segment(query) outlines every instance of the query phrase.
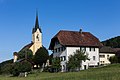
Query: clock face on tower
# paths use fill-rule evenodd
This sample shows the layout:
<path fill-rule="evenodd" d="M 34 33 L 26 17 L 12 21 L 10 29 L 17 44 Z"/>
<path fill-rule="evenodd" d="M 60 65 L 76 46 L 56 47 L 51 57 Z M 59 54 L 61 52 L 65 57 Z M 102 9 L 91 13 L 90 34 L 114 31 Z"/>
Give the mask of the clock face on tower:
<path fill-rule="evenodd" d="M 39 35 L 38 33 L 36 37 L 39 42 Z"/>

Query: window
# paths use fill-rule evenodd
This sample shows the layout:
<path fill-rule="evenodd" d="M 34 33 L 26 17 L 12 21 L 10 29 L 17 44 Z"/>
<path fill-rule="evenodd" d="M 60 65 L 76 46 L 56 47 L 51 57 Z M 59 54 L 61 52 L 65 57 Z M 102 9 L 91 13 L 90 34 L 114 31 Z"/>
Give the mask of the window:
<path fill-rule="evenodd" d="M 104 61 L 103 62 L 104 64 Z"/>
<path fill-rule="evenodd" d="M 58 48 L 58 52 L 60 52 L 60 48 Z"/>
<path fill-rule="evenodd" d="M 55 45 L 58 45 L 59 43 L 59 41 L 57 41 L 56 40 Z"/>
<path fill-rule="evenodd" d="M 65 61 L 66 60 L 66 56 L 61 56 L 60 59 L 61 61 Z"/>
<path fill-rule="evenodd" d="M 95 48 L 94 47 L 90 47 L 90 51 L 95 51 Z"/>
<path fill-rule="evenodd" d="M 65 49 L 65 47 L 61 47 L 61 51 L 64 51 Z"/>
<path fill-rule="evenodd" d="M 100 58 L 105 58 L 105 55 L 100 55 Z"/>
<path fill-rule="evenodd" d="M 104 61 L 100 61 L 101 64 L 104 64 L 106 62 Z"/>
<path fill-rule="evenodd" d="M 86 47 L 80 47 L 80 51 L 86 52 L 84 51 L 86 51 Z"/>
<path fill-rule="evenodd" d="M 61 51 L 64 51 L 64 47 L 61 47 Z"/>
<path fill-rule="evenodd" d="M 95 56 L 93 56 L 93 60 L 95 60 Z"/>
<path fill-rule="evenodd" d="M 55 49 L 54 52 L 55 54 L 57 51 L 57 49 Z"/>
<path fill-rule="evenodd" d="M 107 55 L 107 59 L 109 59 L 109 55 Z"/>
<path fill-rule="evenodd" d="M 61 56 L 60 58 L 61 62 L 63 60 Z"/>
<path fill-rule="evenodd" d="M 62 56 L 64 57 L 64 62 L 66 60 L 66 56 Z"/>
<path fill-rule="evenodd" d="M 65 50 L 65 47 L 62 47 L 54 49 L 54 53 L 60 52 Z"/>
<path fill-rule="evenodd" d="M 38 33 L 36 37 L 39 42 L 39 35 Z"/>

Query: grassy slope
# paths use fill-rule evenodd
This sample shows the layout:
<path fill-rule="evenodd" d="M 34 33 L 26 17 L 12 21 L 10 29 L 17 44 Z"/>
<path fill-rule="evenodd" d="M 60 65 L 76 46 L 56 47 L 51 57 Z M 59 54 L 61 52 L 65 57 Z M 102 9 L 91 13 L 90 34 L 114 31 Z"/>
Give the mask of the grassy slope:
<path fill-rule="evenodd" d="M 76 72 L 62 73 L 43 73 L 29 74 L 30 75 L 26 78 L 22 77 L 17 78 L 19 77 L 10 77 L 0 76 L 0 80 L 120 80 L 120 64 L 113 64 L 115 65 L 110 65 L 106 67 L 99 68 L 89 69 L 84 71 Z"/>

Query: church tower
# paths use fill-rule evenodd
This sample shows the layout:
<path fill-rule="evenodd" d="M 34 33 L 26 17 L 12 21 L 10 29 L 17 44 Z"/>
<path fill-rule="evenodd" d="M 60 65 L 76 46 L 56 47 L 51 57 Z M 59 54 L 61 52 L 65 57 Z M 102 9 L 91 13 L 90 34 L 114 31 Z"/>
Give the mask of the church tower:
<path fill-rule="evenodd" d="M 18 53 L 23 50 L 26 49 L 30 49 L 33 53 L 34 56 L 36 52 L 39 48 L 43 47 L 42 46 L 42 31 L 39 25 L 38 17 L 38 13 L 36 13 L 36 18 L 35 25 L 32 30 L 32 42 L 31 43 L 26 45 L 18 52 L 14 52 L 13 54 L 14 58 L 14 62 L 16 62 L 18 58 L 19 54 Z"/>
<path fill-rule="evenodd" d="M 32 52 L 33 50 L 33 56 L 37 50 L 41 47 L 42 47 L 42 31 L 39 25 L 38 17 L 38 13 L 36 13 L 36 18 L 35 25 L 32 31 L 32 39 L 33 45 L 32 50 L 33 48 Z"/>

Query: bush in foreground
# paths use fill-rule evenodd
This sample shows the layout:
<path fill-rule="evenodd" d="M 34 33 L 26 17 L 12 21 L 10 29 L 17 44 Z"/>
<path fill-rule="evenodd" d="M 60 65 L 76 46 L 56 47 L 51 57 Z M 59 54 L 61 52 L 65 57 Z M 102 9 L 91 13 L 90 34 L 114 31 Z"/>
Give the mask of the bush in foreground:
<path fill-rule="evenodd" d="M 18 62 L 14 63 L 12 69 L 11 74 L 13 74 L 13 76 L 18 76 L 20 73 L 29 72 L 31 71 L 32 67 L 31 63 L 27 62 L 29 61 L 24 61 L 22 62 Z"/>
<path fill-rule="evenodd" d="M 13 59 L 9 60 L 7 60 L 1 63 L 0 64 L 0 74 L 10 74 L 10 72 L 12 67 Z"/>

